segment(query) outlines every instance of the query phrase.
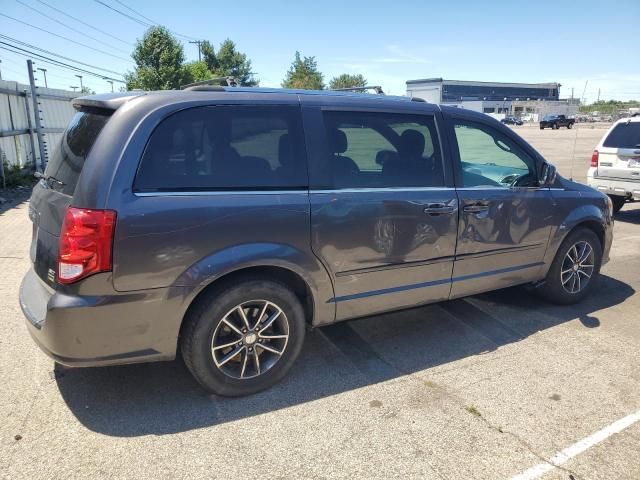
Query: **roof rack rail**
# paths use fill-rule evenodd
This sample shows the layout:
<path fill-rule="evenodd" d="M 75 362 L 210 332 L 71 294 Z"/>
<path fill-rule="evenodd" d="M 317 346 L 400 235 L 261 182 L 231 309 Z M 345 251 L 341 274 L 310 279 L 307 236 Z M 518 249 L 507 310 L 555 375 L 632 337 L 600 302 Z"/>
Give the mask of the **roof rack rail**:
<path fill-rule="evenodd" d="M 355 86 L 353 87 L 339 88 L 331 89 L 329 90 L 336 91 L 344 91 L 359 92 L 363 92 L 369 90 L 373 90 L 376 94 L 381 95 L 385 95 L 385 94 L 381 86 L 365 86 L 359 87 Z"/>
<path fill-rule="evenodd" d="M 418 97 L 410 97 L 411 99 L 411 101 L 417 102 L 428 103 L 425 99 Z"/>
<path fill-rule="evenodd" d="M 239 85 L 235 77 L 231 76 L 222 76 L 220 77 L 214 77 L 209 79 L 191 83 L 181 86 L 180 89 L 189 90 L 194 90 L 194 87 L 210 86 L 219 87 L 226 86 L 231 87 L 235 87 Z M 199 90 L 204 90 L 200 88 Z"/>

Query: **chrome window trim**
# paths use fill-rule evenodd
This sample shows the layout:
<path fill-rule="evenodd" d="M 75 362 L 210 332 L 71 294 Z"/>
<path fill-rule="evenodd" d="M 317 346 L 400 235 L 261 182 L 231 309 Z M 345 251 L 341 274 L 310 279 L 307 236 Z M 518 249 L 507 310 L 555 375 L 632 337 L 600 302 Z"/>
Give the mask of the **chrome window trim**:
<path fill-rule="evenodd" d="M 457 190 L 453 187 L 353 187 L 355 188 L 333 189 L 311 189 L 309 193 L 331 194 L 340 193 L 360 193 L 395 192 L 414 192 L 418 191 L 433 192 L 449 192 Z"/>
<path fill-rule="evenodd" d="M 225 191 L 221 190 L 213 191 L 168 191 L 146 192 L 133 192 L 134 196 L 139 197 L 152 197 L 175 196 L 208 196 L 231 195 L 277 195 L 292 194 L 309 195 L 309 189 L 304 189 L 302 190 L 229 190 Z"/>

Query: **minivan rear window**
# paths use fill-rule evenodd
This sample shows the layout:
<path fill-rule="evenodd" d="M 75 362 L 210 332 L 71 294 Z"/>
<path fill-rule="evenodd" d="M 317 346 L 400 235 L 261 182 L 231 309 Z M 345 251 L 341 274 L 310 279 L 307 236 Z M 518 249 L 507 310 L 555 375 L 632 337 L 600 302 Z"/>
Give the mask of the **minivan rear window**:
<path fill-rule="evenodd" d="M 81 111 L 76 113 L 69 124 L 52 156 L 49 160 L 44 175 L 53 177 L 64 185 L 52 184 L 57 190 L 67 195 L 73 195 L 86 158 L 99 134 L 107 122 L 111 112 L 95 110 L 97 111 Z"/>
<path fill-rule="evenodd" d="M 205 106 L 186 109 L 173 114 L 161 122 L 151 135 L 140 162 L 133 189 L 138 192 L 304 189 L 309 188 L 299 108 L 284 106 L 237 106 Z"/>
<path fill-rule="evenodd" d="M 615 148 L 640 148 L 640 122 L 626 122 L 616 125 L 605 140 L 603 144 L 604 147 Z"/>

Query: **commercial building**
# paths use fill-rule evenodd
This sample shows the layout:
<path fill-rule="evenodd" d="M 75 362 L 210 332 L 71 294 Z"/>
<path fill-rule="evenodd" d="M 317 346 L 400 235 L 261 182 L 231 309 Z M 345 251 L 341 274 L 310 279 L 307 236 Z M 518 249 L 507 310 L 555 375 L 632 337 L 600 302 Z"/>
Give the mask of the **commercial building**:
<path fill-rule="evenodd" d="M 507 115 L 513 115 L 531 121 L 537 121 L 545 115 L 554 114 L 574 115 L 578 112 L 579 102 L 575 99 L 564 100 L 559 97 L 560 83 L 515 83 L 448 80 L 441 78 L 429 78 L 407 81 L 407 95 L 411 97 L 419 97 L 429 102 L 459 107 L 489 114 L 501 118 Z"/>

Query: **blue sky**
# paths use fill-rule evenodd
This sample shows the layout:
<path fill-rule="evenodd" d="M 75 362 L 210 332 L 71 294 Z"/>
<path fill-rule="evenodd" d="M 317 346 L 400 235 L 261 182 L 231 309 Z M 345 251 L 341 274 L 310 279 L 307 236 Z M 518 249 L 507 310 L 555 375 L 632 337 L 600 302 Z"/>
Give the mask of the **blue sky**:
<path fill-rule="evenodd" d="M 392 94 L 405 94 L 405 80 L 432 77 L 467 80 L 562 83 L 561 96 L 569 96 L 573 86 L 575 97 L 581 97 L 587 81 L 586 98 L 593 101 L 600 91 L 600 99 L 640 99 L 640 74 L 639 49 L 640 1 L 509 1 L 439 1 L 295 1 L 277 0 L 252 2 L 128 0 L 123 2 L 148 18 L 182 35 L 209 40 L 216 44 L 228 37 L 235 41 L 239 49 L 248 54 L 262 86 L 279 86 L 297 50 L 307 56 L 315 56 L 326 80 L 343 72 L 362 73 L 371 84 L 379 84 Z M 35 0 L 0 0 L 0 12 L 104 51 L 97 52 L 0 16 L 0 33 L 86 63 L 121 72 L 133 69 L 133 64 L 127 60 L 133 44 L 144 32 L 145 27 L 116 13 L 93 0 L 42 0 L 115 36 L 116 40 L 76 22 Z M 0 49 L 2 79 L 26 81 L 25 59 Z M 64 88 L 79 84 L 72 71 L 40 63 L 46 69 L 49 87 Z M 102 80 L 84 75 L 84 83 L 98 92 L 111 88 Z M 197 59 L 197 48 L 182 38 L 188 60 Z M 44 13 L 83 32 L 92 38 L 66 28 L 37 12 Z M 136 16 L 115 0 L 101 0 L 115 8 Z"/>

